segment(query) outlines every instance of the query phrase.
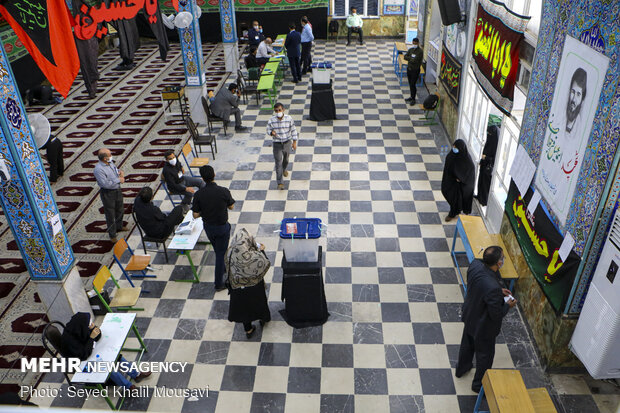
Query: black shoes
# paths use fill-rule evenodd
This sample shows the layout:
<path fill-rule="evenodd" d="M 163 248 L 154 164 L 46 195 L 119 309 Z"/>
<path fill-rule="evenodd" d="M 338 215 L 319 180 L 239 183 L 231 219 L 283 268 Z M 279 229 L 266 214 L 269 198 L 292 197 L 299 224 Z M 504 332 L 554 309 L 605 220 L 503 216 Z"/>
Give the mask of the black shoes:
<path fill-rule="evenodd" d="M 458 368 L 458 365 L 457 368 L 455 371 L 455 376 L 458 378 L 460 378 L 466 374 L 472 369 L 473 365 L 469 365 L 467 368 L 463 369 Z"/>
<path fill-rule="evenodd" d="M 132 69 L 135 68 L 136 64 L 134 63 L 127 64 L 125 65 L 121 63 L 122 64 L 120 64 L 114 68 L 113 69 L 113 70 L 120 71 L 127 71 Z"/>
<path fill-rule="evenodd" d="M 239 127 L 235 127 L 235 131 L 238 132 L 243 132 L 248 130 L 250 128 L 242 126 L 237 126 Z"/>
<path fill-rule="evenodd" d="M 482 387 L 481 383 L 472 383 L 471 389 L 474 393 L 478 394 L 480 391 Z"/>
<path fill-rule="evenodd" d="M 414 102 L 415 100 L 415 99 L 411 97 L 406 99 L 405 98 L 405 102 L 410 103 L 410 102 Z"/>
<path fill-rule="evenodd" d="M 252 337 L 256 330 L 256 329 L 253 325 L 252 328 L 248 331 L 246 331 L 246 338 L 249 339 Z"/>

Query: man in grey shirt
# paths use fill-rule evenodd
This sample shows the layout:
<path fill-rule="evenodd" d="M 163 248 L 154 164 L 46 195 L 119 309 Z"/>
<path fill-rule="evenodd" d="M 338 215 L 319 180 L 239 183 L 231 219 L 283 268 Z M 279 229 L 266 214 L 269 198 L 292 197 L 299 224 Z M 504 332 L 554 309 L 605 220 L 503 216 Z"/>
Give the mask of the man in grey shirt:
<path fill-rule="evenodd" d="M 99 162 L 95 165 L 94 174 L 97 182 L 100 187 L 100 195 L 103 205 L 109 235 L 112 242 L 117 243 L 117 231 L 128 231 L 127 227 L 123 226 L 123 218 L 124 210 L 122 193 L 120 188 L 120 184 L 125 182 L 124 173 L 117 168 L 113 161 L 110 149 L 103 148 L 98 151 L 98 156 Z"/>

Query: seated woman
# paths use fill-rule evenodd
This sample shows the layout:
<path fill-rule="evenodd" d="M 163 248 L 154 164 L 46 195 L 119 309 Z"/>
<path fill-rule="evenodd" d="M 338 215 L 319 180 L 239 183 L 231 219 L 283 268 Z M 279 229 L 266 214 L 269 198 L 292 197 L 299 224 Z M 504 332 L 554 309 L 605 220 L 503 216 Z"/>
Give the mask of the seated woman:
<path fill-rule="evenodd" d="M 247 338 L 251 338 L 255 331 L 252 321 L 259 319 L 261 327 L 271 320 L 265 289 L 264 277 L 270 267 L 270 263 L 264 251 L 264 245 L 257 243 L 254 238 L 245 229 L 241 229 L 235 236 L 226 252 L 225 261 L 228 277 L 226 284 L 229 290 L 230 300 L 228 320 L 232 322 L 242 322 Z"/>
<path fill-rule="evenodd" d="M 101 331 L 90 319 L 90 313 L 79 312 L 72 316 L 71 320 L 67 324 L 61 336 L 61 353 L 63 357 L 76 357 L 83 361 L 89 357 L 101 337 Z M 132 390 L 136 388 L 132 383 L 119 372 L 112 372 L 109 379 L 117 385 L 125 387 Z M 127 374 L 137 382 L 149 376 L 151 372 L 139 373 L 136 371 L 132 371 Z M 122 357 L 117 361 L 127 363 L 127 360 Z"/>

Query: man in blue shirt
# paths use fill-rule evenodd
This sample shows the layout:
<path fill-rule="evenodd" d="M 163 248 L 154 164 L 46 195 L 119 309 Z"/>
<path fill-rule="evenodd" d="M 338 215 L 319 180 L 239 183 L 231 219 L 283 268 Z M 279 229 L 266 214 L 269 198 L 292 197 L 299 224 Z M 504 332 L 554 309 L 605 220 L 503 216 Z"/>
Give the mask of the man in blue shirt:
<path fill-rule="evenodd" d="M 258 21 L 253 21 L 253 27 L 251 27 L 248 31 L 248 42 L 250 46 L 254 46 L 258 47 L 258 45 L 266 38 L 263 34 L 262 26 L 259 26 L 259 25 Z"/>
<path fill-rule="evenodd" d="M 301 79 L 300 52 L 301 37 L 300 33 L 295 30 L 295 24 L 290 22 L 289 27 L 290 31 L 285 40 L 285 46 L 291 69 L 291 74 L 293 78 L 293 83 L 298 83 Z"/>
<path fill-rule="evenodd" d="M 302 29 L 301 38 L 301 61 L 302 67 L 301 74 L 304 75 L 307 73 L 310 66 L 312 62 L 311 56 L 311 52 L 312 42 L 314 38 L 311 25 L 309 23 L 308 19 L 304 16 L 301 20 Z"/>

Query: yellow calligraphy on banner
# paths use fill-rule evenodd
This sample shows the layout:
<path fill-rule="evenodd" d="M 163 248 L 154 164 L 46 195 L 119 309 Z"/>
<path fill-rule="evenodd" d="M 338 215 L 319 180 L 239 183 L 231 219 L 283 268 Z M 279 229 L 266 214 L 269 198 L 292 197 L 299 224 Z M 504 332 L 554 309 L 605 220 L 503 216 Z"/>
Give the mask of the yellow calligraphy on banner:
<path fill-rule="evenodd" d="M 506 80 L 512 68 L 512 61 L 511 57 L 512 43 L 505 40 L 502 41 L 500 32 L 488 22 L 484 22 L 482 18 L 478 18 L 477 27 L 479 31 L 478 36 L 475 41 L 473 55 L 477 56 L 479 55 L 488 61 L 492 68 L 491 76 L 493 79 L 497 73 L 501 76 L 499 83 L 501 88 L 503 88 Z"/>
<path fill-rule="evenodd" d="M 532 243 L 537 253 L 545 258 L 549 258 L 549 252 L 546 240 L 541 240 L 532 227 L 527 217 L 526 209 L 521 196 L 518 196 L 513 203 L 513 211 L 515 218 L 519 219 Z M 559 268 L 563 265 L 563 261 L 559 258 L 559 250 L 556 248 L 552 254 L 552 258 L 547 267 L 547 274 L 545 274 L 545 279 L 547 282 L 551 282 L 550 276 L 556 273 Z"/>
<path fill-rule="evenodd" d="M 443 64 L 440 70 L 440 79 L 445 80 L 448 85 L 453 88 L 458 88 L 460 81 L 460 71 L 453 67 L 448 64 Z"/>

